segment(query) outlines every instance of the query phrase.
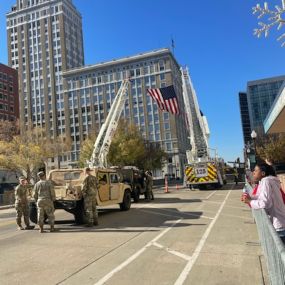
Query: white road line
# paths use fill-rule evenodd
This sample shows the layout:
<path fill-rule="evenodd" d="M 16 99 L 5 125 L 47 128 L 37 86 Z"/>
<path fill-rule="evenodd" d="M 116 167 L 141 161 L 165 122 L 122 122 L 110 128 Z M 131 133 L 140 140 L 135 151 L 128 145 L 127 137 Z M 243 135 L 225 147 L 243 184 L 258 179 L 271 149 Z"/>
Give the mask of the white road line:
<path fill-rule="evenodd" d="M 182 218 L 179 216 L 173 215 L 160 213 L 149 210 L 140 210 L 143 212 L 152 214 L 157 215 L 170 217 L 175 218 Z"/>
<path fill-rule="evenodd" d="M 177 256 L 185 260 L 189 261 L 191 257 L 192 256 L 189 256 L 180 252 L 179 252 L 175 250 L 173 250 L 169 248 L 167 248 L 162 245 L 158 243 L 154 242 L 152 245 L 162 249 L 164 249 L 169 253 Z"/>
<path fill-rule="evenodd" d="M 207 200 L 217 192 L 217 190 L 215 191 L 205 198 L 205 200 Z M 203 198 L 203 200 L 204 200 L 204 199 Z"/>
<path fill-rule="evenodd" d="M 178 223 L 182 221 L 182 219 L 178 219 L 180 220 L 175 221 L 172 225 L 168 227 L 164 230 L 162 232 L 149 242 L 142 248 L 118 266 L 94 284 L 95 285 L 102 285 L 106 282 L 115 274 L 120 271 L 129 264 L 142 254 L 144 251 L 158 240 L 170 230 Z"/>
<path fill-rule="evenodd" d="M 186 265 L 184 269 L 176 281 L 174 285 L 182 285 L 185 281 L 191 270 L 196 261 L 199 256 L 202 249 L 206 241 L 206 240 L 211 232 L 211 231 L 219 216 L 232 190 L 230 190 L 226 196 L 217 213 L 213 220 L 212 220 L 210 224 L 203 235 L 192 256 L 188 263 Z"/>

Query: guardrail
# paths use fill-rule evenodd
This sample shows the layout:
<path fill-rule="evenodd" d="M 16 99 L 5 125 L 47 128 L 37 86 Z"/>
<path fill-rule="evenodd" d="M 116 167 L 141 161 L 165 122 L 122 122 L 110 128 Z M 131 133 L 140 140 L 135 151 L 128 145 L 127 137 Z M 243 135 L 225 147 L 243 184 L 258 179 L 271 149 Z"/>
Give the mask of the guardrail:
<path fill-rule="evenodd" d="M 271 285 L 278 285 L 285 284 L 285 247 L 283 243 L 276 232 L 269 218 L 264 209 L 258 210 L 252 210 L 256 223 L 259 236 L 264 253 L 266 258 L 267 266 L 269 274 L 270 282 Z"/>

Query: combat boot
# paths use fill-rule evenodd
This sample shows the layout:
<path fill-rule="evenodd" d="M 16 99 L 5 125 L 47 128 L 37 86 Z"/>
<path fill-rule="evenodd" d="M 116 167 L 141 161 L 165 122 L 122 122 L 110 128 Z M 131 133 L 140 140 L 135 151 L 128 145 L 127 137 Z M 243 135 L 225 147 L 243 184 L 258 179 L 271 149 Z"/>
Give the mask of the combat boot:
<path fill-rule="evenodd" d="M 17 226 L 19 227 L 16 229 L 20 230 L 24 230 L 24 229 L 21 224 Z"/>
<path fill-rule="evenodd" d="M 55 230 L 54 225 L 51 225 L 50 228 L 50 232 L 54 232 Z"/>
<path fill-rule="evenodd" d="M 25 230 L 30 230 L 34 229 L 34 226 L 27 225 L 25 228 Z"/>

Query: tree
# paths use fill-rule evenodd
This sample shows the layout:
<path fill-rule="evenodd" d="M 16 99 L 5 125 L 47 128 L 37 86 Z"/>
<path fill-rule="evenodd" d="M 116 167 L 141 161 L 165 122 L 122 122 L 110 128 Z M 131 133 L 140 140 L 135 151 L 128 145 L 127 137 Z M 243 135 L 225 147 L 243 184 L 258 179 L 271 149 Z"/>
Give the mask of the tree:
<path fill-rule="evenodd" d="M 134 125 L 128 124 L 125 120 L 121 120 L 118 127 L 115 135 L 112 141 L 108 157 L 108 161 L 113 165 L 120 166 L 120 167 L 124 166 L 129 165 L 140 167 L 142 167 L 142 162 L 144 158 L 145 151 L 144 140 L 138 128 Z"/>
<path fill-rule="evenodd" d="M 95 133 L 94 133 L 90 135 L 81 143 L 80 150 L 80 157 L 78 162 L 78 166 L 80 167 L 84 167 L 86 166 L 86 162 L 89 161 L 93 152 L 94 146 L 95 140 L 96 142 L 96 137 Z"/>
<path fill-rule="evenodd" d="M 135 125 L 128 124 L 125 120 L 121 120 L 118 128 L 111 145 L 109 154 L 108 159 L 112 165 L 121 166 L 128 166 L 126 165 L 136 166 L 141 169 L 147 169 L 152 170 L 156 169 L 161 168 L 164 162 L 168 155 L 161 149 L 160 145 L 156 143 L 152 143 L 145 140 L 140 132 L 139 128 Z"/>
<path fill-rule="evenodd" d="M 266 38 L 269 34 L 270 29 L 272 29 L 275 25 L 279 31 L 285 23 L 285 21 L 282 17 L 285 12 L 285 0 L 281 0 L 282 2 L 282 7 L 277 5 L 275 6 L 275 10 L 270 9 L 266 1 L 263 8 L 258 4 L 254 7 L 253 8 L 253 14 L 259 14 L 257 19 L 260 19 L 264 17 L 267 17 L 266 21 L 268 23 L 260 22 L 257 24 L 261 27 L 254 30 L 254 34 L 258 37 L 259 37 L 263 34 L 264 34 Z M 280 46 L 284 47 L 285 45 L 285 33 L 284 33 L 279 36 L 277 40 L 279 41 L 283 41 L 282 45 Z"/>
<path fill-rule="evenodd" d="M 274 163 L 283 162 L 285 162 L 285 134 L 279 134 L 277 135 L 265 135 L 260 138 L 259 139 L 257 143 L 257 152 L 258 156 L 264 160 L 268 160 Z"/>
<path fill-rule="evenodd" d="M 26 175 L 28 180 L 32 178 L 37 169 L 44 164 L 46 165 L 49 157 L 51 158 L 59 154 L 59 145 L 61 145 L 61 150 L 63 154 L 69 146 L 68 142 L 58 139 L 52 140 L 46 137 L 44 131 L 39 128 L 35 128 L 31 131 L 27 131 L 20 135 L 14 136 L 11 141 L 0 140 L 0 166 L 8 170 L 20 172 L 24 175 Z"/>
<path fill-rule="evenodd" d="M 19 135 L 20 134 L 19 123 L 18 121 L 14 121 L 0 120 L 0 141 L 11 141 L 15 135 Z"/>

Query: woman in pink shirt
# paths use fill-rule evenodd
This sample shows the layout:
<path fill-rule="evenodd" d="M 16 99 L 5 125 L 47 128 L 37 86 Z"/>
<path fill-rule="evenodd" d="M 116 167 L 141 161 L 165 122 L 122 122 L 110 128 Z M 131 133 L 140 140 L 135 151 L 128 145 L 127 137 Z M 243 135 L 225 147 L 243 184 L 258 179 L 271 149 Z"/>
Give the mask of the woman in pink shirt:
<path fill-rule="evenodd" d="M 253 174 L 255 181 L 260 181 L 258 188 L 258 195 L 253 198 L 249 196 L 244 197 L 243 200 L 244 203 L 248 203 L 253 209 L 264 209 L 269 216 L 272 223 L 275 229 L 282 240 L 285 244 L 285 207 L 280 189 L 280 182 L 275 173 L 273 167 L 269 165 L 264 163 L 265 164 L 256 164 Z"/>

